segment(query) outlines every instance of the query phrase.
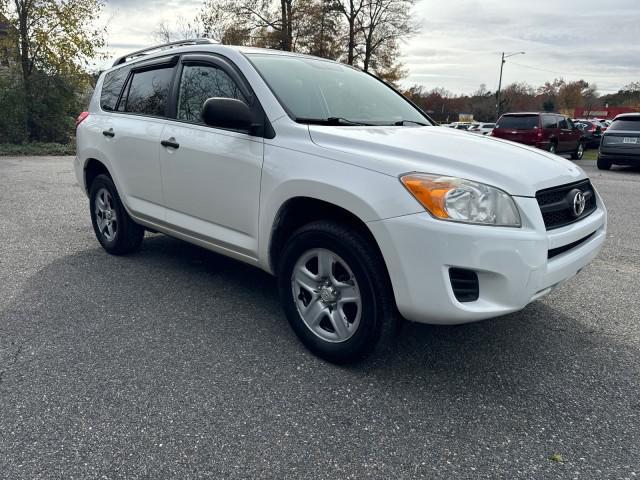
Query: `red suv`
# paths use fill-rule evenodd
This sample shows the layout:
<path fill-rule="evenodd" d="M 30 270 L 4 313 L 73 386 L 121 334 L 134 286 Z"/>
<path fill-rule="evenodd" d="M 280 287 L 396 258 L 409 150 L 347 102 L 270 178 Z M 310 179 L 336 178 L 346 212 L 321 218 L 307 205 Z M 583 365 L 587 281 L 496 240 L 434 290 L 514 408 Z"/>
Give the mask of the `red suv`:
<path fill-rule="evenodd" d="M 571 119 L 563 115 L 554 113 L 532 113 L 512 113 L 501 115 L 491 135 L 497 137 L 547 150 L 553 153 L 571 153 L 571 159 L 581 159 L 584 153 L 586 142 L 585 134 L 573 124 Z"/>

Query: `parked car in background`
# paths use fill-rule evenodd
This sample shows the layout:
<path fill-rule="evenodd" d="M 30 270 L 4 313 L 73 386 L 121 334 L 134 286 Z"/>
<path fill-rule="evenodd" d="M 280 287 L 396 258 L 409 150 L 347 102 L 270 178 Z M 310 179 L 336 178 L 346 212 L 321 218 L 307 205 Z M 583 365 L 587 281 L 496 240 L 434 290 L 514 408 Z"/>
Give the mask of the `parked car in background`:
<path fill-rule="evenodd" d="M 604 170 L 610 169 L 612 165 L 633 165 L 640 166 L 640 113 L 620 114 L 613 121 L 607 132 L 605 132 L 602 138 L 598 155 L 597 164 L 598 168 Z"/>
<path fill-rule="evenodd" d="M 447 125 L 447 126 L 451 128 L 462 130 L 467 130 L 472 124 L 469 122 L 453 122 Z"/>
<path fill-rule="evenodd" d="M 582 131 L 575 126 L 571 119 L 564 115 L 555 113 L 524 112 L 505 114 L 501 116 L 491 134 L 492 136 L 532 146 L 555 153 L 570 153 L 573 159 L 581 159 L 584 153 L 586 139 Z"/>
<path fill-rule="evenodd" d="M 590 118 L 592 119 L 585 119 L 592 122 L 601 127 L 601 131 L 603 134 L 607 129 L 609 126 L 604 120 L 595 118 Z"/>
<path fill-rule="evenodd" d="M 468 131 L 474 133 L 486 135 L 491 132 L 494 128 L 495 127 L 495 123 L 477 123 L 469 127 Z"/>
<path fill-rule="evenodd" d="M 599 146 L 602 135 L 602 127 L 596 122 L 589 120 L 575 120 L 575 126 L 580 129 L 583 133 L 585 138 L 585 142 L 587 147 L 593 147 L 597 148 Z"/>

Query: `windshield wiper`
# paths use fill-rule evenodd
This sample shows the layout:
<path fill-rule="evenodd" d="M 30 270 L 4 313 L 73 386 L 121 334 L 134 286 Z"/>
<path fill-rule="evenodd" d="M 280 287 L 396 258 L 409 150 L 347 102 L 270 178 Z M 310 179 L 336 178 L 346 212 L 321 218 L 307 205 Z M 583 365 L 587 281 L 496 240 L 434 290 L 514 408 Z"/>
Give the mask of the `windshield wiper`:
<path fill-rule="evenodd" d="M 322 125 L 337 126 L 372 126 L 372 124 L 354 121 L 341 117 L 329 117 L 325 119 L 317 118 L 310 118 L 298 117 L 295 121 L 299 123 L 310 124 Z"/>
<path fill-rule="evenodd" d="M 428 126 L 430 125 L 422 122 L 410 120 L 401 120 L 393 123 L 393 125 L 398 126 L 404 126 L 408 124 L 412 124 L 422 126 Z"/>

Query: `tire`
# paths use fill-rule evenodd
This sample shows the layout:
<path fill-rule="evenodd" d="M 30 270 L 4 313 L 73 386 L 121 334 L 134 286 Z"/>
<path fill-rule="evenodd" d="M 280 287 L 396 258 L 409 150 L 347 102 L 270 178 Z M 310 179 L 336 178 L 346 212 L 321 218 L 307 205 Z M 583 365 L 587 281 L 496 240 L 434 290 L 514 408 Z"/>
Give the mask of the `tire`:
<path fill-rule="evenodd" d="M 584 154 L 585 146 L 584 142 L 581 141 L 576 148 L 576 150 L 571 154 L 571 158 L 575 160 L 580 160 L 582 159 Z"/>
<path fill-rule="evenodd" d="M 397 319 L 392 287 L 382 258 L 375 244 L 365 236 L 352 227 L 328 221 L 316 221 L 297 230 L 286 243 L 280 259 L 278 271 L 278 285 L 283 308 L 290 324 L 297 336 L 308 349 L 329 362 L 341 364 L 355 362 L 370 354 L 375 348 L 381 349 L 393 339 L 396 333 Z"/>
<path fill-rule="evenodd" d="M 138 250 L 142 242 L 145 230 L 131 219 L 124 208 L 113 181 L 106 175 L 102 174 L 95 178 L 90 187 L 90 211 L 92 223 L 96 237 L 102 246 L 109 254 L 122 255 L 134 252 Z"/>
<path fill-rule="evenodd" d="M 597 161 L 597 168 L 600 170 L 610 170 L 612 164 L 609 160 L 605 160 L 600 156 L 598 156 Z"/>
<path fill-rule="evenodd" d="M 549 150 L 548 151 L 553 154 L 556 154 L 557 152 L 557 143 L 555 142 L 551 142 L 549 146 Z"/>

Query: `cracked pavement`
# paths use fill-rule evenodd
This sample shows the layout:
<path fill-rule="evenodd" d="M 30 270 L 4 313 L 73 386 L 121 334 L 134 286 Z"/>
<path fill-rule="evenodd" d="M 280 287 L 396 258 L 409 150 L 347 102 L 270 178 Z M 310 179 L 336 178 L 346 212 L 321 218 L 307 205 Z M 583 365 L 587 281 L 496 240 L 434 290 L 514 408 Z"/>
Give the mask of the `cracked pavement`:
<path fill-rule="evenodd" d="M 273 278 L 255 269 L 162 235 L 148 235 L 139 254 L 117 258 L 105 254 L 92 234 L 87 200 L 76 185 L 70 158 L 0 158 L 0 477 L 9 479 L 160 478 L 289 478 L 293 479 L 534 478 L 634 479 L 640 477 L 640 221 L 640 169 L 621 168 L 600 173 L 591 162 L 581 162 L 606 200 L 610 217 L 608 240 L 599 258 L 566 285 L 518 313 L 490 321 L 455 327 L 405 325 L 393 349 L 357 366 L 338 367 L 322 362 L 307 352 L 294 337 L 280 309 Z"/>

